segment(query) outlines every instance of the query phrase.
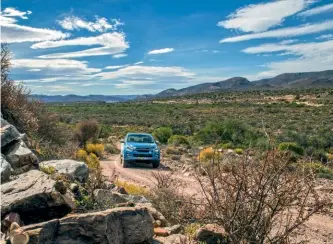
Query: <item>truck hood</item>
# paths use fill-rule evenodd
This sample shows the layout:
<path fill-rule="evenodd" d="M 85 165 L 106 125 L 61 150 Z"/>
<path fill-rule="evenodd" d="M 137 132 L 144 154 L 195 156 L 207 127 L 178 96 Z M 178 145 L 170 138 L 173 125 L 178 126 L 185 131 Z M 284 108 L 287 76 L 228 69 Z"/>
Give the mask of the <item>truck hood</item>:
<path fill-rule="evenodd" d="M 155 148 L 158 146 L 154 143 L 139 143 L 131 142 L 127 142 L 126 144 L 136 148 Z"/>

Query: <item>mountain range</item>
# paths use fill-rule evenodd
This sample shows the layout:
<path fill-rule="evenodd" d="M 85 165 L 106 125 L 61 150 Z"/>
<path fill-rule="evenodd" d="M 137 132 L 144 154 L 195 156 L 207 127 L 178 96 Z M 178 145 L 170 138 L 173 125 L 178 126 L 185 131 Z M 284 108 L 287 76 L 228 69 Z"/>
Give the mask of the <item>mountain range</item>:
<path fill-rule="evenodd" d="M 163 91 L 155 95 L 155 97 L 161 97 L 180 96 L 192 94 L 203 93 L 227 90 L 231 90 L 240 91 L 245 90 L 276 89 L 299 88 L 310 88 L 333 87 L 333 70 L 326 70 L 328 71 L 312 72 L 292 73 L 288 73 L 282 74 L 272 78 L 258 80 L 252 82 L 245 78 L 241 77 L 235 77 L 222 81 L 211 83 L 203 83 L 185 88 L 177 90 L 172 88 Z"/>
<path fill-rule="evenodd" d="M 256 81 L 250 81 L 243 77 L 235 77 L 222 81 L 210 83 L 204 83 L 180 89 L 171 88 L 154 95 L 91 95 L 85 96 L 73 95 L 55 95 L 51 96 L 45 95 L 31 95 L 31 99 L 47 103 L 56 102 L 104 102 L 108 103 L 119 102 L 123 102 L 133 100 L 143 100 L 164 97 L 181 96 L 185 95 L 203 93 L 221 91 L 239 91 L 254 90 L 271 89 L 306 88 L 320 88 L 329 87 L 333 88 L 333 70 L 325 70 L 327 71 L 313 72 L 291 73 L 282 74 L 271 78 L 258 80 Z"/>
<path fill-rule="evenodd" d="M 35 100 L 37 100 L 46 103 L 70 102 L 104 102 L 108 103 L 121 102 L 132 100 L 133 100 L 138 96 L 136 95 L 91 95 L 83 96 L 71 94 L 69 95 L 41 95 L 35 94 L 30 96 L 30 99 Z"/>

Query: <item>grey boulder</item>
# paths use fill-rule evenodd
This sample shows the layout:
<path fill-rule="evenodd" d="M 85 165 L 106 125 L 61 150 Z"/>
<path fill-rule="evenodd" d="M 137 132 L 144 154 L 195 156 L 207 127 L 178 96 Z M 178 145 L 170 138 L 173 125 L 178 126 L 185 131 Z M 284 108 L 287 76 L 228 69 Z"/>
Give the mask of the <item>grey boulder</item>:
<path fill-rule="evenodd" d="M 9 180 L 11 173 L 11 165 L 7 162 L 2 154 L 1 155 L 1 159 L 0 157 L 1 163 L 1 183 L 3 183 Z"/>
<path fill-rule="evenodd" d="M 4 154 L 6 158 L 6 159 L 10 164 L 13 169 L 15 174 L 19 174 L 27 171 L 38 166 L 38 160 L 35 154 L 28 148 L 24 142 L 20 140 L 21 141 L 18 141 L 7 150 Z"/>
<path fill-rule="evenodd" d="M 63 159 L 65 160 L 56 160 L 44 161 L 40 163 L 40 166 L 49 167 L 54 167 L 57 172 L 58 173 L 63 174 L 70 178 L 72 180 L 77 180 L 81 182 L 85 182 L 88 178 L 89 172 L 87 165 L 83 162 L 67 159 Z"/>
<path fill-rule="evenodd" d="M 22 227 L 23 231 L 29 234 L 31 244 L 44 243 L 55 244 L 59 243 L 64 244 L 85 244 L 90 243 L 113 244 L 118 244 L 151 243 L 154 234 L 152 221 L 146 208 L 116 208 L 104 211 L 89 213 L 77 214 L 73 214 L 63 218 L 54 220 L 47 222 Z"/>
<path fill-rule="evenodd" d="M 2 217 L 11 212 L 18 213 L 25 224 L 35 223 L 56 218 L 62 217 L 71 212 L 74 207 L 74 205 L 70 195 L 61 193 L 55 189 L 56 181 L 52 180 L 49 175 L 37 170 L 32 170 L 18 176 L 18 178 L 14 180 L 1 185 L 1 215 Z"/>
<path fill-rule="evenodd" d="M 19 140 L 21 139 L 21 135 L 17 129 L 14 126 L 10 124 L 5 120 L 1 118 L 1 127 L 0 131 L 1 139 L 1 146 L 2 148 L 14 141 Z"/>

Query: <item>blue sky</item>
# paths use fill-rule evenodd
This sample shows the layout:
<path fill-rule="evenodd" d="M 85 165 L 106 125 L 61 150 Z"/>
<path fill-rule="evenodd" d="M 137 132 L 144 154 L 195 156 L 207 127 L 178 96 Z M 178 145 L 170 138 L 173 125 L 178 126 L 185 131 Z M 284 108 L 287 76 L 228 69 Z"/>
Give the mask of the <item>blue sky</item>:
<path fill-rule="evenodd" d="M 252 81 L 273 76 L 287 72 L 300 72 L 333 69 L 333 0 L 296 0 L 262 1 L 236 0 L 232 1 L 138 0 L 82 0 L 78 1 L 48 0 L 3 0 L 1 16 L 2 33 L 1 40 L 8 43 L 13 54 L 11 77 L 16 81 L 25 83 L 35 94 L 82 94 L 147 94 L 156 93 L 167 88 L 181 88 L 205 82 L 216 82 L 235 76 L 243 76 Z"/>

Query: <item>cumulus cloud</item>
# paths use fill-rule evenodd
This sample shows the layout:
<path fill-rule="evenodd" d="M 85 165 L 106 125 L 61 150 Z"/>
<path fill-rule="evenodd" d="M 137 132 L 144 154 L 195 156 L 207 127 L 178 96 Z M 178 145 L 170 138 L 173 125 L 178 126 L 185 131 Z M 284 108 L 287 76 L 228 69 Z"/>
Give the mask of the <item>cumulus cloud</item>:
<path fill-rule="evenodd" d="M 223 27 L 229 29 L 235 29 L 240 30 L 244 32 L 260 32 L 265 31 L 274 26 L 280 25 L 284 20 L 285 18 L 303 10 L 310 4 L 314 1 L 311 0 L 281 0 L 265 3 L 253 4 L 243 7 L 239 9 L 235 12 L 229 15 L 227 20 L 218 22 L 217 26 Z"/>
<path fill-rule="evenodd" d="M 128 66 L 126 67 L 113 72 L 103 72 L 93 75 L 99 77 L 103 80 L 109 79 L 130 78 L 135 79 L 139 76 L 141 81 L 142 77 L 146 78 L 153 77 L 172 77 L 170 76 L 189 78 L 195 76 L 195 73 L 190 72 L 181 67 L 169 67 L 149 66 L 134 65 L 132 66 Z"/>
<path fill-rule="evenodd" d="M 116 19 L 111 19 L 110 22 L 106 18 L 102 17 L 95 16 L 95 21 L 87 21 L 76 16 L 70 16 L 66 17 L 62 20 L 57 21 L 60 26 L 64 29 L 69 30 L 76 30 L 85 29 L 92 32 L 104 32 L 110 29 L 113 30 L 117 29 L 118 26 L 123 25 L 123 23 Z"/>
<path fill-rule="evenodd" d="M 34 49 L 38 49 L 55 48 L 65 46 L 84 46 L 99 45 L 103 47 L 92 48 L 84 50 L 72 52 L 60 53 L 55 53 L 39 56 L 39 58 L 46 58 L 44 59 L 53 58 L 73 58 L 89 56 L 112 55 L 121 53 L 126 50 L 129 46 L 125 39 L 125 33 L 112 32 L 114 33 L 106 33 L 98 36 L 92 37 L 82 37 L 71 39 L 55 41 L 48 41 L 34 44 L 30 47 Z"/>
<path fill-rule="evenodd" d="M 226 38 L 221 40 L 220 39 L 220 43 L 236 42 L 251 40 L 253 39 L 270 38 L 274 38 L 289 37 L 298 36 L 317 33 L 328 30 L 333 29 L 333 20 L 329 20 L 321 23 L 309 24 L 304 25 L 295 27 L 289 27 L 272 30 L 264 32 L 258 33 L 249 34 Z"/>
<path fill-rule="evenodd" d="M 291 72 L 299 72 L 312 71 L 327 70 L 332 69 L 333 65 L 333 40 L 321 42 L 300 43 L 292 45 L 284 45 L 280 43 L 275 43 L 265 44 L 254 47 L 247 48 L 242 51 L 249 54 L 268 53 L 273 53 L 278 52 L 287 53 L 296 56 L 295 58 L 290 58 L 286 60 L 265 64 L 265 67 L 269 70 L 261 72 L 256 76 L 259 78 L 271 77 L 282 73 Z"/>
<path fill-rule="evenodd" d="M 310 9 L 306 11 L 302 12 L 298 14 L 299 16 L 306 17 L 319 14 L 327 12 L 333 12 L 333 3 L 331 4 L 329 4 L 325 5 Z"/>
<path fill-rule="evenodd" d="M 172 52 L 174 51 L 174 48 L 162 48 L 164 49 L 159 49 L 150 51 L 149 50 L 148 55 L 161 54 Z"/>

